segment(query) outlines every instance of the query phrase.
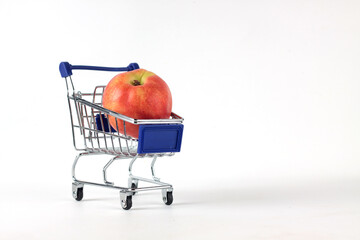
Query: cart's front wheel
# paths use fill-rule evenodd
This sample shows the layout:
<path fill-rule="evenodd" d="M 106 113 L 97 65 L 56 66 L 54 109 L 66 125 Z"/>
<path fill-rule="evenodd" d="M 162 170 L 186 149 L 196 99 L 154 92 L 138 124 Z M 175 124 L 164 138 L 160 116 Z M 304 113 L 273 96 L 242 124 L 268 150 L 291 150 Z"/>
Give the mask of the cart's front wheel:
<path fill-rule="evenodd" d="M 73 191 L 73 196 L 75 200 L 80 201 L 83 199 L 83 187 L 79 187 L 81 188 L 77 188 L 75 191 L 74 193 Z"/>
<path fill-rule="evenodd" d="M 81 201 L 83 198 L 83 190 L 84 184 L 76 182 L 73 182 L 72 185 L 72 194 L 74 199 L 78 201 Z"/>
<path fill-rule="evenodd" d="M 121 205 L 124 210 L 128 210 L 131 209 L 132 205 L 132 196 L 126 196 L 126 198 L 121 200 Z"/>

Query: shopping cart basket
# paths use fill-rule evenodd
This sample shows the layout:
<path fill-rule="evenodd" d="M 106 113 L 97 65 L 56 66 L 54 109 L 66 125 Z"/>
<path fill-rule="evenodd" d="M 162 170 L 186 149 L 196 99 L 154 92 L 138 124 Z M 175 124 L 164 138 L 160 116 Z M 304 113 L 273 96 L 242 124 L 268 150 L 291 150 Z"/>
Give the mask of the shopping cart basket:
<path fill-rule="evenodd" d="M 131 71 L 139 68 L 138 63 L 130 63 L 128 67 L 120 68 L 77 65 L 72 65 L 67 62 L 61 62 L 59 68 L 62 77 L 65 78 L 73 139 L 73 144 L 76 150 L 81 152 L 76 157 L 72 166 L 72 179 L 73 177 L 72 189 L 73 197 L 78 201 L 82 200 L 84 185 L 91 185 L 105 187 L 120 190 L 121 207 L 126 210 L 132 208 L 132 196 L 138 192 L 154 190 L 161 190 L 163 202 L 167 205 L 173 204 L 173 188 L 171 184 L 161 182 L 159 178 L 155 176 L 154 169 L 154 165 L 158 157 L 171 156 L 180 151 L 183 129 L 182 123 L 184 119 L 175 113 L 171 113 L 170 119 L 135 119 L 112 111 L 102 107 L 102 96 L 105 86 L 95 86 L 93 92 L 85 93 L 75 90 L 74 83 L 71 76 L 73 70 L 119 71 Z M 103 179 L 104 183 L 100 183 L 80 180 L 75 177 L 75 170 L 80 157 L 94 155 L 96 154 L 112 155 L 112 157 L 107 163 L 102 170 Z M 113 182 L 108 181 L 107 176 L 107 169 L 116 159 L 130 159 L 129 168 L 128 187 L 115 186 Z M 151 167 L 151 171 L 152 179 L 132 175 L 132 167 L 134 163 L 138 158 L 152 158 Z M 133 124 L 139 125 L 139 137 L 136 139 L 126 134 L 126 122 Z M 116 126 L 111 126 L 108 120 L 110 115 L 116 119 Z M 140 181 L 152 184 L 151 186 L 139 187 L 138 185 Z M 119 126 L 121 123 L 124 130 L 122 135 L 119 131 Z"/>

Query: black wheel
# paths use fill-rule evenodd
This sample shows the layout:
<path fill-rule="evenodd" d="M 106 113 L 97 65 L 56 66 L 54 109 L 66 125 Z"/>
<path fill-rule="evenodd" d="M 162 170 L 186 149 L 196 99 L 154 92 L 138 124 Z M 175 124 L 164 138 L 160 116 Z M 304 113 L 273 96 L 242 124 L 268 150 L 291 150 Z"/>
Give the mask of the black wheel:
<path fill-rule="evenodd" d="M 131 184 L 131 189 L 134 190 L 137 188 L 137 185 L 134 183 Z M 135 192 L 131 193 L 134 195 L 137 193 Z"/>
<path fill-rule="evenodd" d="M 131 209 L 132 205 L 132 196 L 127 196 L 125 201 L 122 201 L 121 203 L 122 207 L 124 210 L 128 210 Z"/>
<path fill-rule="evenodd" d="M 172 192 L 167 192 L 166 195 L 166 200 L 164 200 L 165 204 L 167 205 L 171 205 L 173 202 L 173 196 Z"/>
<path fill-rule="evenodd" d="M 76 198 L 74 195 L 75 199 L 75 200 L 80 201 L 83 199 L 83 187 L 79 187 L 81 188 L 77 188 L 76 193 Z"/>

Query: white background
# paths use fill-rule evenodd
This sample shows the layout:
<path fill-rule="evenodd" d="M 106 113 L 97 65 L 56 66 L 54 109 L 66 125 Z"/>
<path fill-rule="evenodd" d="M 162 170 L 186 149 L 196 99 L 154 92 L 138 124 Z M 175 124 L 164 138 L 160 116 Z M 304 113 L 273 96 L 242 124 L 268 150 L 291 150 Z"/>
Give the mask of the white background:
<path fill-rule="evenodd" d="M 0 170 L 0 239 L 120 239 L 242 239 L 360 239 L 360 209 L 359 177 L 360 166 L 360 67 L 360 5 L 358 1 L 202 1 L 198 0 L 188 1 L 10 1 L 0 0 L 1 133 Z M 66 99 L 65 84 L 58 71 L 60 61 L 68 61 L 72 64 L 108 66 L 126 66 L 131 62 L 138 62 L 142 68 L 155 72 L 167 82 L 173 94 L 173 111 L 185 118 L 185 129 L 181 153 L 171 158 L 157 160 L 157 175 L 174 185 L 174 203 L 170 206 L 163 205 L 160 192 L 147 193 L 134 197 L 132 210 L 128 211 L 121 210 L 118 192 L 101 188 L 85 187 L 83 201 L 75 202 L 71 195 L 71 165 L 76 153 L 72 146 L 71 131 Z M 101 177 L 101 169 L 110 157 L 82 162 L 83 176 Z M 120 172 L 119 184 L 126 184 L 127 161 L 115 163 L 109 171 L 109 178 L 117 178 Z M 92 87 L 97 83 L 94 79 L 85 77 L 75 82 L 76 86 Z M 106 82 L 112 77 L 107 75 L 102 80 Z"/>

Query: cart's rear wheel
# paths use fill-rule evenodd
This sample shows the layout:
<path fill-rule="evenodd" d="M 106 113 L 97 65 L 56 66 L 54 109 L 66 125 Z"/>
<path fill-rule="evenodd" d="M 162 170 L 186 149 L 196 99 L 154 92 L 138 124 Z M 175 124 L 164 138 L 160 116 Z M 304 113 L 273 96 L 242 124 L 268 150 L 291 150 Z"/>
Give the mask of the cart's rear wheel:
<path fill-rule="evenodd" d="M 75 193 L 73 193 L 73 196 L 75 200 L 80 201 L 83 199 L 83 187 L 79 187 L 81 188 L 77 188 Z"/>
<path fill-rule="evenodd" d="M 125 200 L 121 200 L 121 205 L 124 210 L 128 210 L 131 209 L 132 205 L 132 196 L 126 196 L 126 199 Z"/>
<path fill-rule="evenodd" d="M 171 192 L 166 192 L 166 198 L 164 195 L 163 200 L 166 205 L 171 205 L 173 202 L 173 193 Z"/>

